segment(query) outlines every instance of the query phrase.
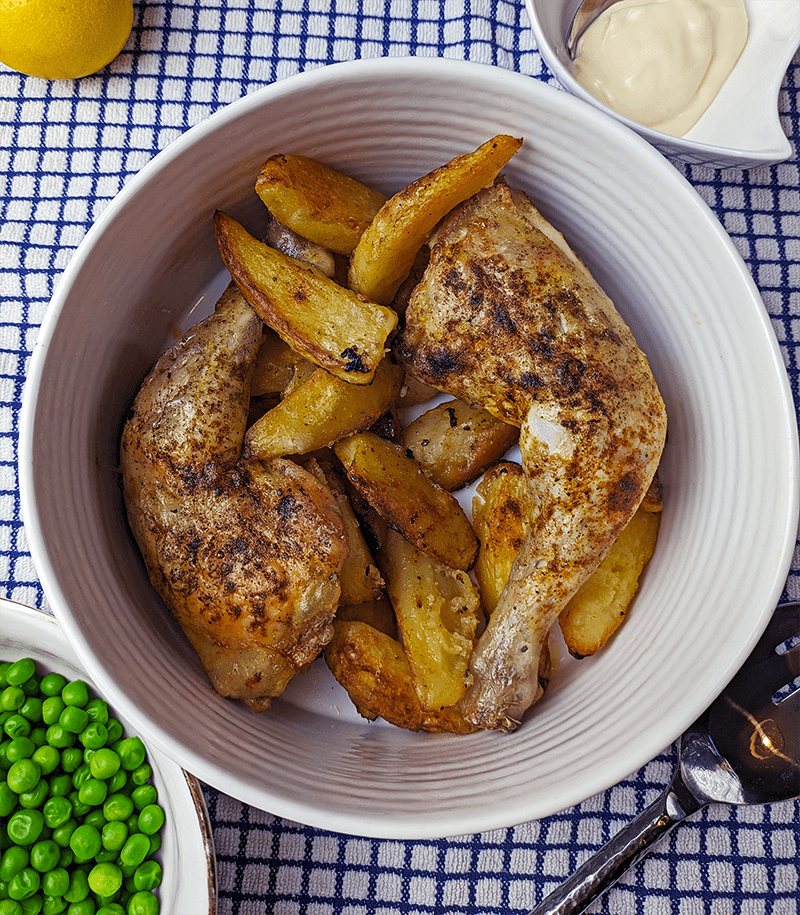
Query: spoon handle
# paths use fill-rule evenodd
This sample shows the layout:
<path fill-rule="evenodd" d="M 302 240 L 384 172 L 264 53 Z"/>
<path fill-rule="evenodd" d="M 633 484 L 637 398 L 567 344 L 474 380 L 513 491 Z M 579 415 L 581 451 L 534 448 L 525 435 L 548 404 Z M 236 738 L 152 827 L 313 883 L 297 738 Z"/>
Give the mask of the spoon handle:
<path fill-rule="evenodd" d="M 679 768 L 666 791 L 652 804 L 620 830 L 567 880 L 533 909 L 528 915 L 573 915 L 584 912 L 587 907 L 615 884 L 625 872 L 646 855 L 656 842 L 667 834 L 684 819 L 705 805 L 693 796 L 683 783 Z"/>

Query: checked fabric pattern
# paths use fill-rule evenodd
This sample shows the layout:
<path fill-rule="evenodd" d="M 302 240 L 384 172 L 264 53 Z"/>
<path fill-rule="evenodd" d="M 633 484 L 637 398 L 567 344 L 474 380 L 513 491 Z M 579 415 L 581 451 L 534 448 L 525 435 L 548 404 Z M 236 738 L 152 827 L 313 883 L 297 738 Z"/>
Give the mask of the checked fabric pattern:
<path fill-rule="evenodd" d="M 533 42 L 522 0 L 135 0 L 134 30 L 121 56 L 100 74 L 75 82 L 46 83 L 0 68 L 0 594 L 31 606 L 47 607 L 21 523 L 16 465 L 19 412 L 27 362 L 58 278 L 89 227 L 130 177 L 183 132 L 233 100 L 294 73 L 344 60 L 392 55 L 440 56 L 476 60 L 553 82 Z M 437 841 L 370 840 L 316 830 L 260 812 L 205 786 L 217 853 L 220 915 L 421 915 L 525 912 L 661 791 L 673 773 L 674 748 L 670 749 L 611 789 L 557 815 L 510 829 Z M 608 915 L 798 915 L 800 892 L 800 803 L 754 808 L 712 807 L 683 825 L 591 910 Z M 797 402 L 800 349 L 800 166 L 796 155 L 782 165 L 745 172 L 676 165 L 717 214 L 755 277 L 779 340 Z M 797 150 L 800 139 L 800 55 L 788 71 L 779 99 L 784 128 Z M 783 597 L 800 600 L 800 555 L 796 554 Z"/>

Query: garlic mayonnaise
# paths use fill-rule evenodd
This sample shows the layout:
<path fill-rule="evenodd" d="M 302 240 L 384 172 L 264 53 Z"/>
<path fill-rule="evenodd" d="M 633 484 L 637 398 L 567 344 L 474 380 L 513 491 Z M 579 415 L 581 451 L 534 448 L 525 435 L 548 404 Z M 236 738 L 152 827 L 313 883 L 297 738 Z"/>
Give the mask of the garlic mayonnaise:
<path fill-rule="evenodd" d="M 748 32 L 748 19 L 743 0 L 622 0 L 606 11 L 588 27 L 578 42 L 573 68 L 575 79 L 596 98 L 627 118 L 667 134 L 681 137 L 692 127 L 709 106 L 732 71 L 746 43 Z"/>

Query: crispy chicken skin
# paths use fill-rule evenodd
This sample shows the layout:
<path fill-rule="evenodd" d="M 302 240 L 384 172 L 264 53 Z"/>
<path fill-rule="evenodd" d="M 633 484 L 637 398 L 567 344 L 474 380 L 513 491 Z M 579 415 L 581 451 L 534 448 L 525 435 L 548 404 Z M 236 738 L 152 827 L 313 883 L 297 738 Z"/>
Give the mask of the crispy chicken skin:
<path fill-rule="evenodd" d="M 215 689 L 222 695 L 243 700 L 257 711 L 268 707 L 271 697 L 279 696 L 292 676 L 313 660 L 332 635 L 332 619 L 340 597 L 339 575 L 347 550 L 342 520 L 332 495 L 310 473 L 288 460 L 246 463 L 240 460 L 249 402 L 250 380 L 262 334 L 262 322 L 239 294 L 222 301 L 214 314 L 194 327 L 160 359 L 142 385 L 125 423 L 121 443 L 123 487 L 130 525 L 141 550 L 152 583 L 190 640 Z"/>
<path fill-rule="evenodd" d="M 448 216 L 432 240 L 431 262 L 409 303 L 404 326 L 393 344 L 399 360 L 422 380 L 469 403 L 477 403 L 504 420 L 520 426 L 520 449 L 533 504 L 530 531 L 497 607 L 475 649 L 470 666 L 471 683 L 461 704 L 465 716 L 479 727 L 513 731 L 525 711 L 542 695 L 537 676 L 540 653 L 558 613 L 598 564 L 635 511 L 656 471 L 666 435 L 666 411 L 647 361 L 620 315 L 558 232 L 543 219 L 525 195 L 499 184 L 476 195 Z"/>

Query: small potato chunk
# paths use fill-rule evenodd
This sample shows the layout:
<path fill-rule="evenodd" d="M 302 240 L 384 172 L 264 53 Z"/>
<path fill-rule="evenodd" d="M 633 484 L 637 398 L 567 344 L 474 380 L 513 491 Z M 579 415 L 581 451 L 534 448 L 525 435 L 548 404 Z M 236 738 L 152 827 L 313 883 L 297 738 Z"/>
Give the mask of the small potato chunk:
<path fill-rule="evenodd" d="M 264 164 L 255 184 L 256 192 L 275 218 L 306 239 L 340 254 L 351 255 L 362 234 L 386 199 L 384 195 L 359 181 L 317 160 L 299 155 L 272 155 Z"/>
<path fill-rule="evenodd" d="M 499 134 L 471 153 L 459 156 L 415 181 L 389 199 L 379 210 L 363 233 L 352 254 L 349 273 L 349 287 L 374 302 L 388 306 L 412 269 L 419 251 L 442 218 L 457 205 L 492 184 L 501 170 L 521 146 L 522 140 Z"/>
<path fill-rule="evenodd" d="M 347 604 L 365 604 L 379 599 L 383 593 L 384 583 L 372 554 L 368 546 L 347 494 L 345 483 L 337 467 L 326 461 L 318 461 L 311 459 L 307 468 L 330 489 L 340 512 L 349 549 L 348 555 L 344 560 L 340 574 L 340 606 Z"/>
<path fill-rule="evenodd" d="M 599 567 L 573 597 L 559 616 L 559 623 L 566 646 L 574 657 L 581 658 L 589 656 L 600 650 L 624 621 L 629 605 L 637 591 L 640 575 L 655 550 L 661 516 L 659 512 L 640 507 L 614 543 Z"/>
<path fill-rule="evenodd" d="M 503 422 L 481 408 L 470 406 L 458 400 L 452 400 L 437 405 L 419 416 L 406 427 L 403 434 L 403 443 L 411 452 L 431 479 L 448 491 L 454 491 L 472 482 L 491 465 L 498 461 L 518 439 L 519 429 Z"/>
<path fill-rule="evenodd" d="M 399 633 L 395 613 L 390 601 L 384 594 L 375 599 L 356 604 L 340 604 L 336 613 L 336 619 L 343 621 L 357 621 L 365 623 L 395 639 L 399 638 Z"/>
<path fill-rule="evenodd" d="M 388 336 L 396 327 L 398 315 L 390 309 L 363 300 L 311 266 L 286 255 L 257 240 L 237 222 L 218 210 L 214 218 L 215 233 L 222 258 L 240 290 L 265 323 L 276 331 L 296 352 L 345 381 L 356 384 L 369 384 L 384 355 Z"/>
<path fill-rule="evenodd" d="M 336 278 L 336 262 L 333 252 L 329 249 L 305 238 L 282 223 L 272 215 L 268 225 L 265 241 L 268 245 L 296 259 L 314 266 L 322 273 L 330 278 Z"/>
<path fill-rule="evenodd" d="M 395 610 L 403 645 L 413 676 L 415 688 L 422 708 L 428 710 L 442 709 L 456 704 L 464 694 L 467 683 L 467 667 L 479 623 L 484 617 L 478 590 L 467 573 L 450 568 L 418 550 L 396 532 L 389 532 L 385 548 L 379 558 L 389 597 Z"/>
<path fill-rule="evenodd" d="M 370 427 L 384 412 L 395 399 L 402 385 L 403 371 L 387 358 L 378 365 L 372 384 L 366 385 L 352 385 L 318 367 L 304 383 L 285 396 L 281 402 L 255 422 L 248 430 L 245 438 L 244 453 L 248 459 L 269 460 L 277 456 L 306 454 L 331 445 L 340 439 L 353 433 Z"/>
<path fill-rule="evenodd" d="M 454 707 L 430 712 L 421 709 L 413 684 L 410 668 L 401 644 L 390 636 L 361 621 L 335 621 L 334 634 L 325 651 L 326 661 L 335 678 L 345 689 L 361 715 L 371 720 L 379 717 L 396 726 L 414 731 L 449 732 L 459 734 L 470 734 L 476 729 Z"/>
<path fill-rule="evenodd" d="M 527 536 L 530 514 L 530 500 L 527 481 L 521 466 L 515 462 L 502 461 L 491 468 L 477 486 L 472 505 L 472 523 L 481 544 L 474 569 L 486 612 L 491 615 L 508 580 L 513 563 Z"/>
<path fill-rule="evenodd" d="M 334 445 L 334 451 L 342 463 L 351 483 L 391 528 L 399 532 L 420 550 L 452 568 L 466 570 L 472 567 L 478 551 L 478 540 L 464 511 L 454 497 L 429 479 L 416 461 L 401 448 L 371 432 L 361 432 L 343 439 Z"/>
<path fill-rule="evenodd" d="M 275 331 L 267 327 L 258 354 L 251 382 L 251 396 L 257 397 L 269 394 L 282 394 L 296 377 L 300 366 L 314 365 L 296 353 Z"/>

